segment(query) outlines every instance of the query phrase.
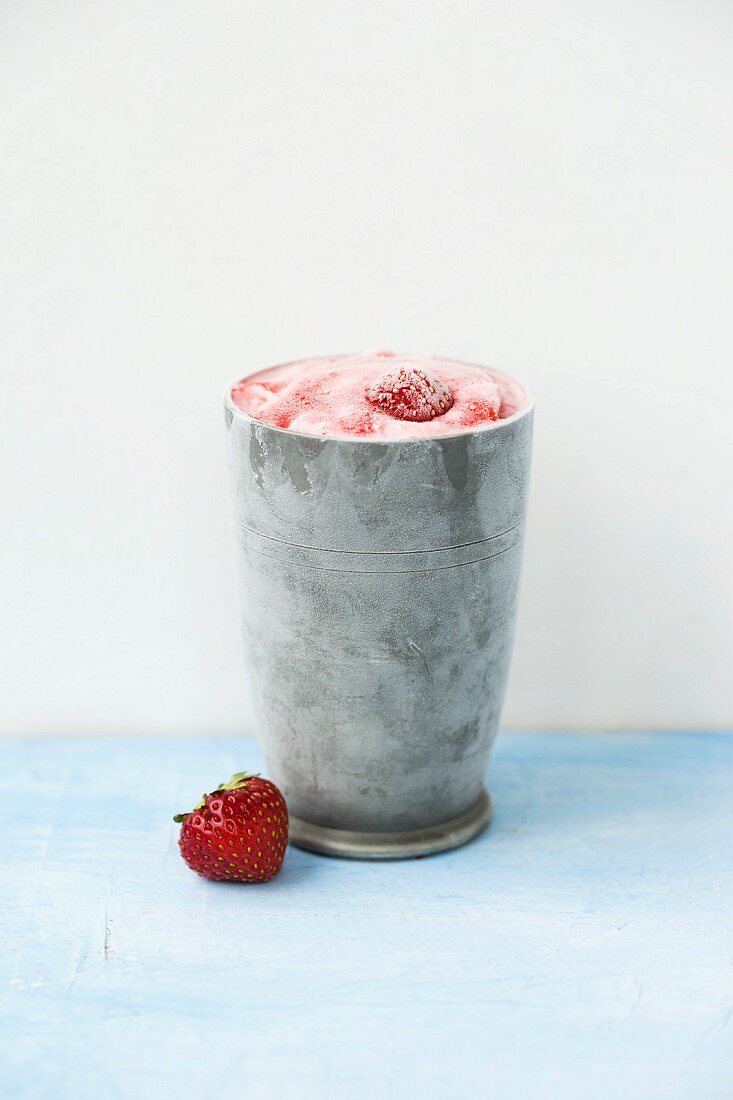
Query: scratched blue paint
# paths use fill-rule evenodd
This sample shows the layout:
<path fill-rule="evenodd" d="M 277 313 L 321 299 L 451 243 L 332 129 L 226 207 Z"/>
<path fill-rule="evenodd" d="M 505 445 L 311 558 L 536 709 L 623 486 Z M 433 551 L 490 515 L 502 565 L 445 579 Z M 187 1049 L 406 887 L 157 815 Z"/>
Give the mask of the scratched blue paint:
<path fill-rule="evenodd" d="M 327 860 L 291 849 L 279 879 L 261 888 L 209 884 L 189 873 L 178 856 L 172 812 L 191 806 L 205 787 L 242 768 L 259 770 L 261 760 L 253 742 L 243 739 L 5 741 L 2 748 L 3 830 L 1 1095 L 42 1100 L 191 1099 L 215 1092 L 261 1098 L 443 1098 L 647 1100 L 729 1100 L 733 1093 L 733 977 L 731 969 L 733 735 L 691 734 L 506 735 L 499 739 L 489 778 L 497 812 L 490 833 L 463 850 L 412 863 L 372 865 Z"/>

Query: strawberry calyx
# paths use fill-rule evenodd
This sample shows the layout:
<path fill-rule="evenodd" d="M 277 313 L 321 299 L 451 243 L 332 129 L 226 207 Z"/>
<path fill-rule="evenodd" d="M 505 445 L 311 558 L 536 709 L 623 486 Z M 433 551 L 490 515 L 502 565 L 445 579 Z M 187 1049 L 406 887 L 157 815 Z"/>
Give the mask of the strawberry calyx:
<path fill-rule="evenodd" d="M 219 793 L 232 790 L 240 790 L 245 789 L 250 779 L 258 778 L 260 773 L 248 773 L 240 772 L 233 775 L 227 783 L 223 783 L 216 787 L 214 791 L 208 793 L 204 793 L 200 802 L 189 813 L 181 813 L 174 815 L 173 820 L 177 823 L 182 823 L 192 814 L 198 812 L 204 808 L 206 803 L 207 798 Z"/>
<path fill-rule="evenodd" d="M 242 789 L 247 785 L 248 781 L 254 778 L 259 778 L 260 773 L 246 773 L 240 772 L 233 775 L 228 782 L 219 786 L 216 791 Z"/>

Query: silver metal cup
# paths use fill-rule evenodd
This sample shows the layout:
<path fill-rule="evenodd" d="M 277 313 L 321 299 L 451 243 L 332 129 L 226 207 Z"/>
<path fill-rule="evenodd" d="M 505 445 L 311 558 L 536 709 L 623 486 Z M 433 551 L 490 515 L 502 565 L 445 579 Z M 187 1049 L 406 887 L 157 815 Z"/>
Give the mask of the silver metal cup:
<path fill-rule="evenodd" d="M 533 407 L 530 397 L 519 412 L 489 428 L 458 435 L 395 441 L 314 437 L 257 422 L 232 403 L 230 387 L 225 398 L 230 473 L 236 529 L 243 633 L 262 745 L 271 777 L 283 789 L 290 811 L 290 839 L 296 845 L 329 854 L 362 859 L 388 859 L 426 854 L 457 846 L 478 834 L 490 820 L 491 802 L 482 782 L 502 707 L 512 645 L 529 474 Z"/>

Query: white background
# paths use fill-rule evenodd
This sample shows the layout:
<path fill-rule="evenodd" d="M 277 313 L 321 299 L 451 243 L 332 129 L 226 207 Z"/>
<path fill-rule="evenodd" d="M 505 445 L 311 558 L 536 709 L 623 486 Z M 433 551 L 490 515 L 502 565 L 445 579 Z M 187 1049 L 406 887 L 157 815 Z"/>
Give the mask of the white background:
<path fill-rule="evenodd" d="M 522 604 L 505 724 L 521 728 L 733 725 L 731 374 L 733 283 L 733 7 L 717 2 L 485 2 L 380 0 L 291 2 L 2 0 L 0 131 L 2 147 L 2 600 L 0 728 L 9 733 L 234 731 L 250 727 L 237 625 L 220 398 L 225 381 L 252 368 L 305 355 L 383 346 L 481 360 L 525 378 L 537 396 L 536 449 Z"/>

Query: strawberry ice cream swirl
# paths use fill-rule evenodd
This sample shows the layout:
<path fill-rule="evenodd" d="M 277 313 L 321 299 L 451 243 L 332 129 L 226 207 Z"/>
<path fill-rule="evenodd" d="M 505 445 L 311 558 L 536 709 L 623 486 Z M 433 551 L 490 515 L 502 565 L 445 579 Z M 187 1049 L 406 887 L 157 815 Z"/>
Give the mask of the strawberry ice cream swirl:
<path fill-rule="evenodd" d="M 280 365 L 244 378 L 232 387 L 231 398 L 235 405 L 252 418 L 274 427 L 310 435 L 341 438 L 410 439 L 428 436 L 444 436 L 491 428 L 520 411 L 527 399 L 523 386 L 506 375 L 480 366 L 438 357 L 398 355 L 385 351 L 355 355 L 315 358 Z"/>

